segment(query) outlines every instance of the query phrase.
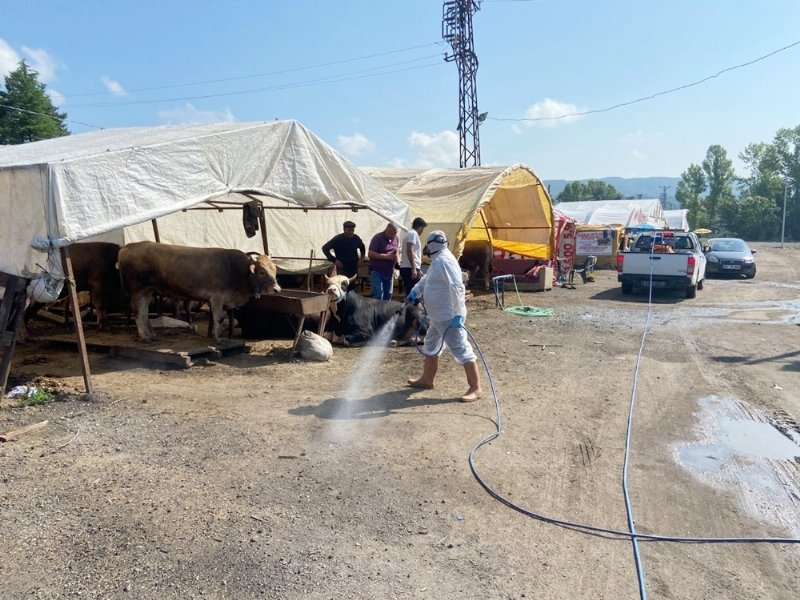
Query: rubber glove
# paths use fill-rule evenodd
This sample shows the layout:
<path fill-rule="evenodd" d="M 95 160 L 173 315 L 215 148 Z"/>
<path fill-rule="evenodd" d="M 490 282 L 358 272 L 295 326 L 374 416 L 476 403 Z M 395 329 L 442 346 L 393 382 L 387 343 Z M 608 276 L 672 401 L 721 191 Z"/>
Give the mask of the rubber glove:
<path fill-rule="evenodd" d="M 417 299 L 418 298 L 418 294 L 416 290 L 412 289 L 406 298 L 407 303 L 414 303 Z"/>
<path fill-rule="evenodd" d="M 450 322 L 450 326 L 454 328 L 460 328 L 464 326 L 465 320 L 463 316 L 459 315 L 455 315 L 451 320 Z"/>

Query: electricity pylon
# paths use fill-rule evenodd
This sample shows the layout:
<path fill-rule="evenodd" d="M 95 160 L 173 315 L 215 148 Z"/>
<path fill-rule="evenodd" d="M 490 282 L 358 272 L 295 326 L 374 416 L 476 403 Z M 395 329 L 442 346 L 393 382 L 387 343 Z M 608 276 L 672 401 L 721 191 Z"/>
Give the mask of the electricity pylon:
<path fill-rule="evenodd" d="M 485 120 L 487 113 L 478 113 L 476 76 L 478 68 L 478 60 L 474 50 L 472 15 L 481 8 L 478 0 L 449 0 L 444 2 L 443 9 L 442 38 L 452 47 L 452 54 L 445 54 L 445 62 L 456 62 L 459 78 L 459 120 L 458 129 L 460 136 L 460 167 L 480 166 L 479 124 Z"/>

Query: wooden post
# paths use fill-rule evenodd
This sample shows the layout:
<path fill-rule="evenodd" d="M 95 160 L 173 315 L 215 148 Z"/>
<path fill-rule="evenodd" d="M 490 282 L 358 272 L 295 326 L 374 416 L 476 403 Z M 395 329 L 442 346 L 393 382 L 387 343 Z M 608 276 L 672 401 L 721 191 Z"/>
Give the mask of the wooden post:
<path fill-rule="evenodd" d="M 93 390 L 83 327 L 77 295 L 73 268 L 68 245 L 61 249 L 62 254 L 67 271 L 67 275 L 66 284 L 69 288 L 69 296 L 74 318 L 80 358 L 85 388 L 87 394 L 92 394 Z"/>
<path fill-rule="evenodd" d="M 263 205 L 260 205 L 259 216 L 260 229 L 261 233 L 262 241 L 263 246 L 265 255 L 269 255 L 268 237 L 267 234 L 265 215 Z"/>
<path fill-rule="evenodd" d="M 26 298 L 26 288 L 29 281 L 24 278 L 0 273 L 0 282 L 6 289 L 0 304 L 0 396 L 4 394 L 8 380 L 13 352 L 15 347 L 18 328 L 23 321 Z"/>
<path fill-rule="evenodd" d="M 151 221 L 153 228 L 155 241 L 156 243 L 160 243 L 160 235 L 158 226 L 157 221 L 156 219 L 152 219 Z"/>
<path fill-rule="evenodd" d="M 315 256 L 315 251 L 313 248 L 310 252 L 309 266 L 308 269 L 306 285 L 307 291 L 311 291 L 313 278 L 313 264 Z"/>

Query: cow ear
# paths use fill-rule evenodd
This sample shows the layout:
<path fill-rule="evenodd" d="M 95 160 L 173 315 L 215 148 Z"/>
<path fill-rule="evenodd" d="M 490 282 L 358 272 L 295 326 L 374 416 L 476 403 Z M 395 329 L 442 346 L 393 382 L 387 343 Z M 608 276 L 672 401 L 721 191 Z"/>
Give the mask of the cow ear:
<path fill-rule="evenodd" d="M 249 266 L 249 268 L 250 272 L 254 274 L 256 269 L 256 264 L 255 262 L 251 262 L 251 263 Z"/>

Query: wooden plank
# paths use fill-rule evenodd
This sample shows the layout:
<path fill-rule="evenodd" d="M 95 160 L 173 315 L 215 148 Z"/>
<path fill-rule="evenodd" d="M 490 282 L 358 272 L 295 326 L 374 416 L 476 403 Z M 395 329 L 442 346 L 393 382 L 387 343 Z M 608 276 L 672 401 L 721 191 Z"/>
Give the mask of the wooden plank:
<path fill-rule="evenodd" d="M 48 425 L 48 419 L 40 422 L 29 425 L 0 435 L 0 442 L 5 442 L 14 441 L 22 436 L 44 428 L 44 427 Z"/>
<path fill-rule="evenodd" d="M 11 362 L 16 342 L 16 335 L 20 325 L 23 321 L 25 304 L 27 296 L 26 288 L 28 280 L 24 278 L 6 274 L 5 285 L 5 292 L 0 303 L 0 396 L 5 392 L 11 366 Z"/>
<path fill-rule="evenodd" d="M 157 350 L 150 350 L 139 348 L 120 346 L 115 346 L 110 349 L 111 356 L 131 359 L 168 366 L 183 368 L 187 368 L 192 366 L 192 356 L 182 353 L 161 352 Z"/>

